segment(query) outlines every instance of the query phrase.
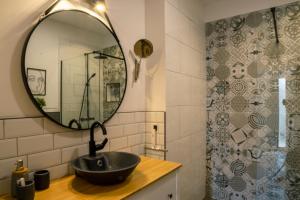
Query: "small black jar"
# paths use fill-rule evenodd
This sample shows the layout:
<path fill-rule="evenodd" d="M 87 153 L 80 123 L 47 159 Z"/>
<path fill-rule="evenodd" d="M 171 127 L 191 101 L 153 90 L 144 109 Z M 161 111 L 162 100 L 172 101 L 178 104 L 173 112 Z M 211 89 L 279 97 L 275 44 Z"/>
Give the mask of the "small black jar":
<path fill-rule="evenodd" d="M 37 171 L 34 173 L 35 189 L 38 190 L 44 190 L 49 188 L 50 182 L 50 174 L 48 170 L 39 170 L 41 171 Z"/>

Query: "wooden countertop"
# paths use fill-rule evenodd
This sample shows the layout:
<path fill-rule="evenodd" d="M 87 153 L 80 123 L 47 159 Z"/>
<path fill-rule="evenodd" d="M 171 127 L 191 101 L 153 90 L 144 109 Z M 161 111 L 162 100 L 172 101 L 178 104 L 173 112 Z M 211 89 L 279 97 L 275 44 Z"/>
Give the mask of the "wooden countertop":
<path fill-rule="evenodd" d="M 142 189 L 166 175 L 172 172 L 181 167 L 181 164 L 168 161 L 164 161 L 141 156 L 141 161 L 131 175 L 122 183 L 117 185 L 109 186 L 99 186 L 93 185 L 73 175 L 52 181 L 49 189 L 35 193 L 35 200 L 103 200 L 121 200 L 126 198 L 138 191 Z M 8 195 L 0 197 L 0 200 L 11 200 L 11 198 Z"/>

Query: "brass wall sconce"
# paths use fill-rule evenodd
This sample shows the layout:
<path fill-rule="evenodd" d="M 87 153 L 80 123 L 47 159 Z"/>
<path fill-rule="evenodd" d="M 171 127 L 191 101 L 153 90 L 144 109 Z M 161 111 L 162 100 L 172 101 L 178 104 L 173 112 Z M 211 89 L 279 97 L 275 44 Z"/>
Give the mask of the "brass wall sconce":
<path fill-rule="evenodd" d="M 140 67 L 142 59 L 147 58 L 152 55 L 153 51 L 153 45 L 150 40 L 145 39 L 141 39 L 137 41 L 134 46 L 134 54 L 131 50 L 130 53 L 130 54 L 133 60 L 135 65 L 134 72 L 134 81 L 136 82 L 138 79 L 140 71 Z"/>

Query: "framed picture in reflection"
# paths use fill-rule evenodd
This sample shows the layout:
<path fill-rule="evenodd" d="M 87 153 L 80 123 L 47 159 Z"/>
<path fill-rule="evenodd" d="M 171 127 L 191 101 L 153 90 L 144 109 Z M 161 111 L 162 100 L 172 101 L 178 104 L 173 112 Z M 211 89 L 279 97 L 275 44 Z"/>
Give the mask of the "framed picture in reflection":
<path fill-rule="evenodd" d="M 45 96 L 46 94 L 46 70 L 33 68 L 27 68 L 27 79 L 28 85 L 30 89 L 32 94 L 36 96 Z"/>
<path fill-rule="evenodd" d="M 106 101 L 109 102 L 119 102 L 120 100 L 120 83 L 107 83 L 106 86 Z"/>

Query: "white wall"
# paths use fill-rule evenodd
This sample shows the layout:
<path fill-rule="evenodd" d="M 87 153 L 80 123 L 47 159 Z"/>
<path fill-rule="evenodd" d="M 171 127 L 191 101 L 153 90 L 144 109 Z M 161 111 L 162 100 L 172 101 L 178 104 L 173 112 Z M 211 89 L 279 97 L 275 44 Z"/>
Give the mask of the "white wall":
<path fill-rule="evenodd" d="M 13 117 L 24 117 L 41 116 L 29 98 L 26 92 L 22 81 L 21 72 L 21 55 L 23 46 L 25 39 L 31 28 L 36 22 L 39 16 L 53 1 L 47 0 L 28 0 L 24 1 L 18 0 L 1 0 L 0 13 L 1 13 L 0 24 L 1 29 L 0 34 L 0 89 L 1 93 L 0 104 L 0 118 Z M 144 0 L 128 0 L 124 1 L 112 0 L 107 1 L 109 8 L 109 16 L 120 40 L 122 46 L 127 59 L 128 69 L 128 83 L 125 98 L 119 111 L 134 111 L 145 110 L 145 92 L 144 65 L 142 67 L 140 79 L 137 83 L 132 84 L 133 63 L 129 56 L 129 49 L 132 49 L 135 42 L 139 39 L 145 37 L 145 9 Z"/>
<path fill-rule="evenodd" d="M 166 111 L 166 86 L 165 50 L 165 21 L 164 23 L 165 15 L 165 2 L 160 0 L 146 0 L 146 38 L 152 42 L 154 50 L 152 55 L 148 58 L 142 61 L 146 63 L 146 106 L 148 111 Z"/>
<path fill-rule="evenodd" d="M 295 0 L 206 0 L 204 8 L 205 12 L 204 18 L 205 22 L 213 21 L 238 15 L 260 10 L 269 8 L 297 1 Z"/>
<path fill-rule="evenodd" d="M 183 164 L 180 174 L 180 191 L 181 199 L 188 200 L 203 199 L 205 195 L 205 185 L 206 169 L 205 165 L 206 155 L 206 108 L 205 104 L 206 100 L 206 76 L 205 53 L 205 42 L 203 16 L 203 12 L 201 2 L 196 0 L 165 0 L 165 35 L 166 57 L 166 112 L 167 149 L 168 147 L 167 159 L 179 162 Z"/>
<path fill-rule="evenodd" d="M 205 165 L 206 155 L 206 110 L 205 106 L 206 98 L 205 42 L 204 31 L 203 14 L 201 1 L 195 0 L 146 0 L 146 37 L 153 42 L 154 49 L 154 53 L 147 61 L 146 88 L 146 105 L 148 110 L 166 110 L 166 118 L 167 160 L 183 163 L 183 167 L 180 170 L 180 177 L 179 181 L 180 191 L 180 198 L 186 200 L 204 199 L 205 193 L 205 185 L 206 169 Z"/>
<path fill-rule="evenodd" d="M 0 104 L 0 117 L 31 116 L 40 115 L 37 110 L 31 102 L 24 88 L 21 76 L 21 69 L 20 65 L 21 61 L 21 55 L 22 49 L 26 35 L 41 11 L 47 8 L 43 5 L 47 3 L 47 0 L 33 0 L 29 1 L 13 0 L 5 0 L 1 1 L 0 12 L 1 12 L 0 25 L 1 29 L 0 34 L 0 76 L 0 89 L 1 93 Z"/>
<path fill-rule="evenodd" d="M 128 78 L 127 87 L 124 100 L 119 109 L 121 112 L 146 110 L 145 99 L 145 63 L 143 62 L 141 66 L 139 79 L 135 84 L 133 81 L 134 63 L 129 54 L 129 50 L 133 50 L 134 43 L 142 38 L 145 38 L 145 0 L 109 0 L 105 2 L 107 2 L 109 10 L 108 14 L 115 30 L 118 36 L 126 58 L 127 64 L 127 68 Z"/>

